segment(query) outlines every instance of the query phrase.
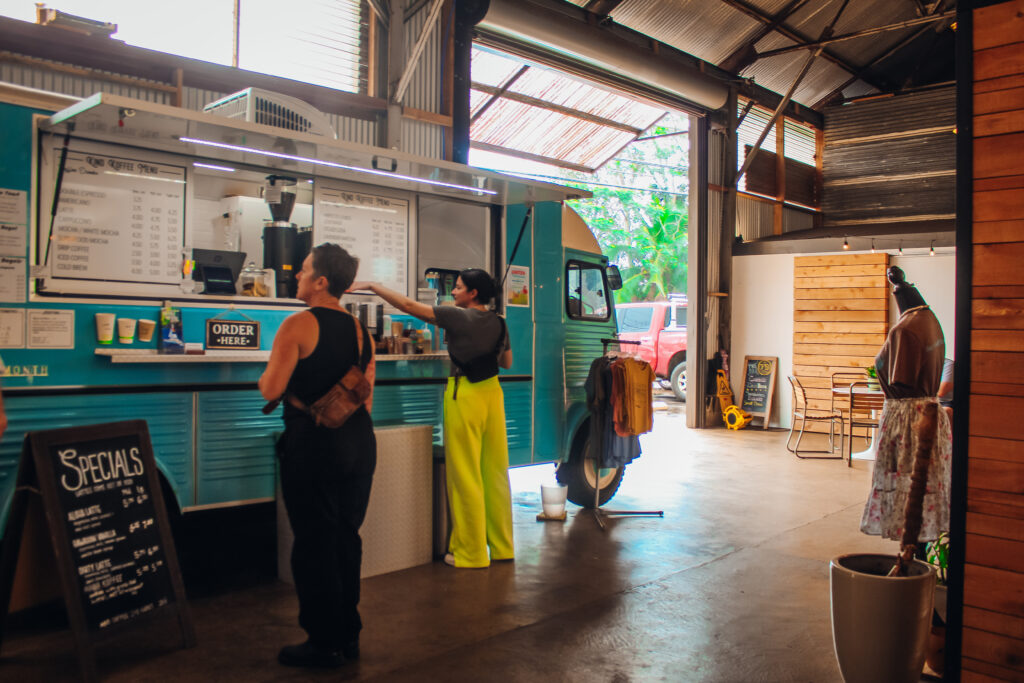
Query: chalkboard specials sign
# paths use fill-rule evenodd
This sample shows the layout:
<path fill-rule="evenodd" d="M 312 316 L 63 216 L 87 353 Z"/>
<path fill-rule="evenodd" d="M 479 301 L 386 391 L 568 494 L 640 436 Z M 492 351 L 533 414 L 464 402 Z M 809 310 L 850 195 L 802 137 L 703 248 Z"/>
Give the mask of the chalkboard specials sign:
<path fill-rule="evenodd" d="M 195 637 L 167 518 L 146 422 L 138 420 L 27 433 L 22 452 L 15 495 L 0 565 L 0 626 L 7 612 L 29 495 L 40 495 L 55 555 L 69 618 L 75 634 L 83 680 L 92 681 L 97 678 L 93 648 L 96 643 L 141 620 L 164 615 L 176 617 L 181 628 L 184 648 L 195 644 Z"/>
<path fill-rule="evenodd" d="M 243 321 L 223 320 L 214 318 L 206 321 L 206 334 L 205 349 L 211 349 L 260 350 L 260 323 L 256 321 Z"/>
<path fill-rule="evenodd" d="M 773 398 L 776 382 L 778 363 L 777 357 L 745 356 L 744 361 L 744 381 L 741 408 L 752 415 L 763 417 L 763 429 L 767 429 L 770 419 Z"/>

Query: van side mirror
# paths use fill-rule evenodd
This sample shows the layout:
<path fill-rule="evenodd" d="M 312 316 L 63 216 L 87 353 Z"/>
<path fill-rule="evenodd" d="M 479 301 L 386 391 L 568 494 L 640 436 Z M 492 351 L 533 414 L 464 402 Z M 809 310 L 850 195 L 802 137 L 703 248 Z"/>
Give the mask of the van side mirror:
<path fill-rule="evenodd" d="M 609 288 L 614 291 L 622 289 L 623 284 L 620 271 L 616 265 L 610 265 L 606 267 L 606 272 Z"/>

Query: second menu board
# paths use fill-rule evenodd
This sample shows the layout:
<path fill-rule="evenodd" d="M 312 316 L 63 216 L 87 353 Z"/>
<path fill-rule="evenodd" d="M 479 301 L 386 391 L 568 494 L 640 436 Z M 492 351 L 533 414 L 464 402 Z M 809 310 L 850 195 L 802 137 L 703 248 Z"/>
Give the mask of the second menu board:
<path fill-rule="evenodd" d="M 356 279 L 376 282 L 396 291 L 408 294 L 409 201 L 351 191 L 321 185 L 318 181 L 314 199 L 314 244 L 325 242 L 337 243 L 359 259 L 360 263 Z"/>

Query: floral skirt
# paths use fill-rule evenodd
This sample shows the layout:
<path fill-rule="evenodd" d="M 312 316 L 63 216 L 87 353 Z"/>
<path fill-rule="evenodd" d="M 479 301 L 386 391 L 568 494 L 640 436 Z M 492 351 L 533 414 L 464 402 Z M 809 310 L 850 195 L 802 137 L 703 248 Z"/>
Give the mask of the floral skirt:
<path fill-rule="evenodd" d="M 865 506 L 860 526 L 861 532 L 899 541 L 903 532 L 904 512 L 910 488 L 917 440 L 913 427 L 919 413 L 927 403 L 937 402 L 937 398 L 916 398 L 912 399 L 886 399 L 880 421 L 877 456 L 874 466 L 871 493 Z M 918 541 L 935 540 L 941 532 L 949 531 L 951 462 L 951 429 L 947 413 L 940 407 L 937 413 L 937 431 L 929 465 L 926 493 L 924 498 L 921 530 Z"/>

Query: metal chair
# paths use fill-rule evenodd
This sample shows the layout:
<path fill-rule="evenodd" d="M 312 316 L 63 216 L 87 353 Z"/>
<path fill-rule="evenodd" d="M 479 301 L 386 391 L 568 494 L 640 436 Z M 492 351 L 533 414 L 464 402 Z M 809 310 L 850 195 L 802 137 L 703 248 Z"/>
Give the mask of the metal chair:
<path fill-rule="evenodd" d="M 787 449 L 801 459 L 843 459 L 844 426 L 842 413 L 832 409 L 828 411 L 808 408 L 806 394 L 803 386 L 796 377 L 789 375 L 788 379 L 792 388 L 793 401 L 792 406 L 791 428 L 786 444 Z M 829 448 L 825 450 L 803 450 L 804 453 L 822 454 L 827 453 L 831 455 L 801 455 L 799 446 L 808 422 L 829 422 Z M 835 433 L 835 425 L 838 420 L 840 430 L 839 455 L 832 455 L 836 452 Z M 794 432 L 799 419 L 800 425 L 796 443 L 791 445 Z"/>
<path fill-rule="evenodd" d="M 851 384 L 855 382 L 865 382 L 869 380 L 868 375 L 863 371 L 843 371 L 831 373 L 832 404 L 831 405 L 833 411 L 837 411 L 845 415 L 849 410 L 849 398 L 848 389 Z"/>
<path fill-rule="evenodd" d="M 848 389 L 849 393 L 849 424 L 848 441 L 849 465 L 852 466 L 854 428 L 859 427 L 871 429 L 877 429 L 880 423 L 880 416 L 884 403 L 884 395 L 879 391 L 873 390 L 867 381 L 858 381 L 850 384 Z M 863 390 L 859 393 L 857 389 Z"/>

